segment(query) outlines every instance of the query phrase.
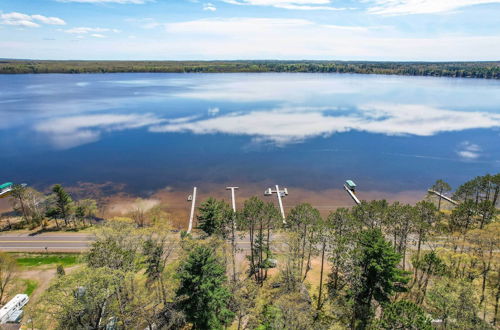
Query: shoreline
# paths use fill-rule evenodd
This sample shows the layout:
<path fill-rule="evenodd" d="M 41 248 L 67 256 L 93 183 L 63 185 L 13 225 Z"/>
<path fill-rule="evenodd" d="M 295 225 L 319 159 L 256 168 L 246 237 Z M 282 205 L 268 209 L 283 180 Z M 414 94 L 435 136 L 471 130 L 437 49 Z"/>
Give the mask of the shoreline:
<path fill-rule="evenodd" d="M 99 216 L 105 219 L 116 217 L 125 217 L 134 211 L 139 206 L 147 210 L 157 206 L 168 214 L 173 226 L 179 230 L 187 226 L 191 204 L 186 197 L 192 193 L 192 188 L 186 189 L 161 189 L 153 192 L 147 196 L 140 196 L 122 192 L 97 194 L 95 188 L 89 189 L 84 189 L 80 187 L 64 186 L 71 195 L 81 198 L 94 198 L 103 206 Z M 298 187 L 288 186 L 289 195 L 283 199 L 284 208 L 286 213 L 292 208 L 301 203 L 309 203 L 320 211 L 321 215 L 326 217 L 330 212 L 338 208 L 345 207 L 349 208 L 356 205 L 345 191 L 340 188 L 320 190 L 311 190 Z M 397 201 L 403 203 L 414 204 L 425 197 L 427 191 L 411 190 L 392 192 L 376 190 L 365 191 L 360 190 L 356 193 L 360 200 L 378 200 L 385 199 L 391 203 Z M 245 200 L 253 196 L 257 196 L 266 202 L 271 202 L 277 206 L 278 204 L 276 196 L 264 196 L 263 183 L 247 184 L 236 191 L 236 208 L 241 209 Z M 197 186 L 198 190 L 196 202 L 196 208 L 210 196 L 231 203 L 230 191 L 225 191 L 225 185 L 209 183 Z M 12 211 L 9 198 L 2 198 L 0 202 L 0 214 Z"/>

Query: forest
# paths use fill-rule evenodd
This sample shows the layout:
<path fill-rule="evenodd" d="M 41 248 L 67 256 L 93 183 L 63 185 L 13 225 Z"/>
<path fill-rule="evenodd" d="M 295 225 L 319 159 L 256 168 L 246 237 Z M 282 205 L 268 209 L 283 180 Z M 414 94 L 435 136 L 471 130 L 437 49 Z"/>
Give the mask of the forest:
<path fill-rule="evenodd" d="M 160 207 L 145 210 L 138 208 L 126 216 L 96 221 L 98 202 L 87 199 L 75 201 L 61 185 L 54 185 L 51 194 L 45 195 L 29 187 L 17 186 L 10 197 L 14 211 L 20 217 L 19 227 L 46 228 L 52 224 L 59 229 L 74 230 L 91 226 L 96 238 L 87 252 L 79 256 L 79 265 L 66 272 L 62 264 L 57 267 L 57 276 L 37 301 L 30 304 L 25 313 L 26 327 L 36 329 L 402 329 L 494 329 L 499 327 L 500 285 L 500 225 L 499 212 L 500 174 L 475 177 L 454 190 L 440 179 L 428 188 L 441 194 L 450 193 L 457 206 L 437 196 L 429 195 L 414 205 L 382 200 L 366 201 L 351 208 L 338 208 L 325 217 L 309 203 L 300 204 L 290 209 L 284 221 L 273 203 L 267 203 L 256 197 L 248 198 L 236 213 L 226 201 L 209 198 L 199 206 L 197 216 L 197 229 L 191 233 L 172 230 L 169 214 Z M 9 254 L 0 254 L 2 296 L 7 274 L 15 272 Z"/>
<path fill-rule="evenodd" d="M 132 72 L 158 72 L 181 73 L 218 73 L 241 72 L 298 72 L 321 73 L 349 73 L 418 76 L 453 77 L 472 78 L 500 79 L 500 62 L 374 62 L 340 61 L 276 61 L 272 60 L 234 61 L 61 61 L 39 60 L 20 60 L 0 59 L 0 74 L 53 73 L 109 73 Z"/>

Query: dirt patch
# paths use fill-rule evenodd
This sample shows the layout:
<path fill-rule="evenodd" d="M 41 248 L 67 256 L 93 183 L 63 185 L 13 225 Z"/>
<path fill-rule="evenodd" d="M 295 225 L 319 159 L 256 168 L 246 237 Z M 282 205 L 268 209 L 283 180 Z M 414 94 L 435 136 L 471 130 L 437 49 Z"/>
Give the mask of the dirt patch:
<path fill-rule="evenodd" d="M 32 280 L 36 281 L 38 285 L 30 297 L 30 304 L 35 304 L 43 293 L 45 292 L 50 285 L 51 281 L 56 277 L 56 266 L 50 267 L 52 268 L 32 269 L 26 270 L 19 272 L 18 277 L 20 279 L 25 279 Z M 80 266 L 74 266 L 65 268 L 66 275 L 72 272 Z"/>

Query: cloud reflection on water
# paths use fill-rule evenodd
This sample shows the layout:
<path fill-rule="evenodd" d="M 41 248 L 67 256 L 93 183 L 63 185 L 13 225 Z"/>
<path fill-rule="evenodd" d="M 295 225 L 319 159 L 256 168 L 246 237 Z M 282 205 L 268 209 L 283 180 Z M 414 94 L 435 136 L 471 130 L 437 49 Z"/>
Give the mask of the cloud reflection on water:
<path fill-rule="evenodd" d="M 472 143 L 468 141 L 464 141 L 459 145 L 459 149 L 456 152 L 457 155 L 466 160 L 474 160 L 480 157 L 481 148 L 479 145 Z"/>
<path fill-rule="evenodd" d="M 163 122 L 163 120 L 158 118 L 151 114 L 146 114 L 142 115 L 136 114 L 121 115 L 109 114 L 95 114 L 91 115 L 84 115 L 68 117 L 63 117 L 42 121 L 35 126 L 35 130 L 48 136 L 50 143 L 56 147 L 62 149 L 66 149 L 93 142 L 98 141 L 103 132 L 118 131 L 143 127 Z"/>
<path fill-rule="evenodd" d="M 218 134 L 245 135 L 254 137 L 258 141 L 269 141 L 281 146 L 291 143 L 301 142 L 308 138 L 320 136 L 331 136 L 332 134 L 354 130 L 389 135 L 404 135 L 431 136 L 442 132 L 459 131 L 469 129 L 500 127 L 500 115 L 495 113 L 455 111 L 420 105 L 382 104 L 367 104 L 354 109 L 319 107 L 286 107 L 269 110 L 252 111 L 245 113 L 234 112 L 215 117 L 186 120 L 179 122 L 171 122 L 148 128 L 152 132 L 187 132 L 197 134 Z"/>
<path fill-rule="evenodd" d="M 282 147 L 292 143 L 299 143 L 311 138 L 320 136 L 327 137 L 334 134 L 353 130 L 388 135 L 402 135 L 431 136 L 439 133 L 471 129 L 500 127 L 500 113 L 455 111 L 420 105 L 380 104 L 366 104 L 353 109 L 324 107 L 284 107 L 267 110 L 255 110 L 247 112 L 232 112 L 221 114 L 212 110 L 205 114 L 171 118 L 162 118 L 157 114 L 95 114 L 61 117 L 41 121 L 34 126 L 35 131 L 46 135 L 50 143 L 57 148 L 67 149 L 99 140 L 103 132 L 119 131 L 128 129 L 147 128 L 150 132 L 157 133 L 227 134 L 249 136 L 257 143 L 270 143 Z M 477 148 L 472 150 L 473 145 L 465 145 L 456 154 L 463 158 L 472 159 L 479 157 Z"/>
<path fill-rule="evenodd" d="M 57 148 L 67 149 L 99 140 L 104 132 L 142 128 L 154 133 L 222 134 L 248 136 L 255 142 L 283 146 L 322 136 L 327 137 L 340 132 L 357 131 L 388 135 L 432 136 L 439 133 L 483 128 L 488 129 L 500 127 L 500 116 L 495 105 L 498 98 L 496 82 L 378 76 L 290 74 L 238 74 L 216 75 L 184 75 L 135 75 L 113 77 L 109 79 L 93 76 L 87 81 L 79 77 L 65 83 L 66 98 L 60 99 L 61 82 L 40 83 L 36 81 L 20 89 L 11 88 L 9 98 L 3 99 L 4 107 L 0 112 L 5 120 L 0 123 L 0 129 L 10 128 L 30 122 L 35 131 L 46 137 L 49 143 Z M 478 150 L 470 150 L 464 147 L 455 153 L 463 159 L 479 158 Z M 15 99 L 34 99 L 17 105 Z M 39 93 L 48 95 L 38 97 Z"/>

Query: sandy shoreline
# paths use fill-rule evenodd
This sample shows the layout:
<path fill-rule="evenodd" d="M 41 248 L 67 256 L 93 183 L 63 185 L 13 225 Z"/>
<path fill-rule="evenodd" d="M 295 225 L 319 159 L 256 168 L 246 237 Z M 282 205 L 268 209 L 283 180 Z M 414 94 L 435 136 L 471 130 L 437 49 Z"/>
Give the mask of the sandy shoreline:
<path fill-rule="evenodd" d="M 114 192 L 109 195 L 101 188 L 107 185 L 80 184 L 79 186 L 66 188 L 77 198 L 96 198 L 103 204 L 100 216 L 105 217 L 126 216 L 139 206 L 146 210 L 159 205 L 162 210 L 169 214 L 174 227 L 181 228 L 187 226 L 190 207 L 191 203 L 187 201 L 187 196 L 192 193 L 192 188 L 186 189 L 176 189 L 168 187 L 157 191 L 146 197 L 141 198 L 139 203 L 138 197 L 122 192 Z M 287 186 L 289 194 L 283 201 L 286 212 L 300 203 L 309 203 L 319 210 L 323 216 L 340 207 L 351 207 L 355 204 L 343 189 L 331 189 L 315 191 L 297 187 Z M 360 189 L 357 194 L 360 200 L 386 199 L 390 202 L 398 201 L 413 204 L 424 198 L 426 191 L 402 191 L 398 192 L 370 191 L 364 191 Z M 236 192 L 236 203 L 237 209 L 242 208 L 245 200 L 252 196 L 260 197 L 265 201 L 271 201 L 277 205 L 276 195 L 270 196 L 264 196 L 263 192 L 267 186 L 263 183 L 246 183 Z M 210 196 L 230 202 L 230 191 L 225 189 L 226 185 L 206 183 L 198 186 L 197 206 Z M 8 198 L 0 199 L 0 212 L 7 212 L 12 209 Z"/>
<path fill-rule="evenodd" d="M 309 203 L 319 210 L 323 216 L 340 207 L 351 207 L 355 205 L 353 201 L 343 189 L 332 189 L 315 191 L 294 187 L 287 187 L 289 195 L 283 199 L 284 207 L 286 212 L 300 203 Z M 174 226 L 181 228 L 187 226 L 191 202 L 187 202 L 187 196 L 192 194 L 192 190 L 179 190 L 163 189 L 142 200 L 143 205 L 150 207 L 160 205 L 162 209 L 170 214 Z M 357 195 L 362 200 L 386 199 L 390 202 L 398 201 L 413 204 L 419 201 L 425 197 L 426 191 L 403 191 L 394 193 L 379 191 L 360 191 Z M 123 216 L 132 211 L 138 197 L 120 195 L 118 196 L 110 196 L 105 211 L 105 216 L 109 217 L 116 216 Z M 270 201 L 278 206 L 276 195 L 264 197 L 262 185 L 255 184 L 251 185 L 247 184 L 236 192 L 236 209 L 242 209 L 245 200 L 253 196 L 259 197 L 266 201 Z M 229 204 L 231 200 L 230 191 L 225 190 L 225 185 L 206 184 L 198 187 L 196 205 L 198 205 L 209 197 L 226 200 Z"/>

